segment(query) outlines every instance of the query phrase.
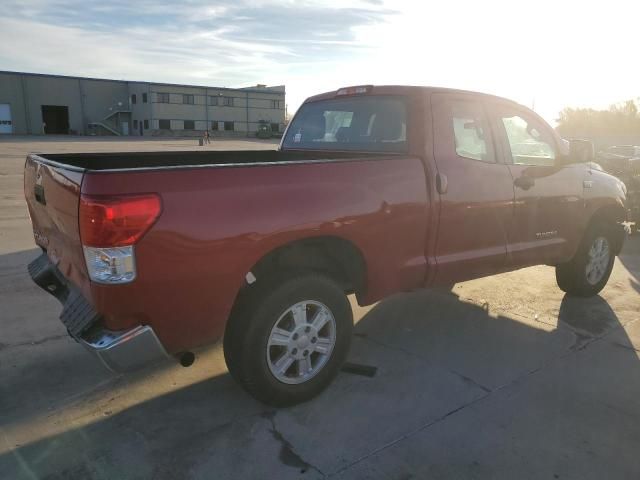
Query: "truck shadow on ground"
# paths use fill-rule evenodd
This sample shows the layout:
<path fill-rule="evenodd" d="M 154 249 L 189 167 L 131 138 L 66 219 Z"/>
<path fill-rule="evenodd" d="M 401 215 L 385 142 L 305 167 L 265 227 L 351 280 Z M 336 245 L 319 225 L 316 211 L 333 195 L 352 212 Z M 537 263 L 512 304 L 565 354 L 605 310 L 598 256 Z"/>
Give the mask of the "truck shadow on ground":
<path fill-rule="evenodd" d="M 462 300 L 450 292 L 424 291 L 397 295 L 378 304 L 357 323 L 350 361 L 378 367 L 377 376 L 370 378 L 342 373 L 322 396 L 298 407 L 275 411 L 252 400 L 225 373 L 155 397 L 138 403 L 121 392 L 121 408 L 111 411 L 107 408 L 89 423 L 51 410 L 47 416 L 70 422 L 61 432 L 21 445 L 14 442 L 3 428 L 5 453 L 0 455 L 0 479 L 167 478 L 255 478 L 312 478 L 340 472 L 384 446 L 408 435 L 414 435 L 546 367 L 580 350 L 607 333 L 617 329 L 617 343 L 629 352 L 615 364 L 616 380 L 640 392 L 639 362 L 615 312 L 603 298 L 577 299 L 566 296 L 561 301 L 556 327 L 495 314 L 480 305 Z M 84 361 L 86 352 L 64 343 L 55 353 L 45 359 L 35 355 L 22 374 L 8 378 L 0 404 L 5 424 L 17 425 L 34 420 L 43 404 L 35 400 L 29 409 L 31 392 L 40 397 L 48 394 L 41 386 L 42 376 L 26 371 L 39 368 L 36 362 L 47 361 L 46 370 L 53 379 L 61 383 L 79 367 L 83 381 L 68 384 L 79 392 L 96 381 L 92 374 L 105 376 L 98 364 Z M 547 422 L 566 414 L 560 406 L 550 405 L 543 412 Z M 4 393 L 17 391 L 22 401 L 8 401 Z M 605 397 L 610 385 L 597 386 Z M 479 433 L 468 430 L 466 441 Z M 473 471 L 456 472 L 468 478 Z M 545 441 L 567 442 L 565 437 Z M 415 463 L 428 462 L 423 457 L 414 459 Z M 504 441 L 512 441 L 506 428 Z M 561 395 L 572 395 L 569 386 Z M 474 478 L 492 478 L 488 473 Z"/>

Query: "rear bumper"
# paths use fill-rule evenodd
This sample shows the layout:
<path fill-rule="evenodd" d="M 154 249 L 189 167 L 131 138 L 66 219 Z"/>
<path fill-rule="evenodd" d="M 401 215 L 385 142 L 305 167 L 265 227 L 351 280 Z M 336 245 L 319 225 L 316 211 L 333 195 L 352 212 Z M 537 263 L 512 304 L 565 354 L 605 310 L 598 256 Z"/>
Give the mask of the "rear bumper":
<path fill-rule="evenodd" d="M 51 262 L 45 252 L 27 266 L 29 273 L 35 283 L 60 301 L 63 307 L 60 318 L 70 335 L 90 351 L 97 355 L 106 367 L 115 372 L 123 372 L 136 369 L 169 357 L 163 346 L 150 326 L 139 326 L 123 331 L 112 331 L 104 328 L 102 318 L 77 288 L 70 284 Z"/>
<path fill-rule="evenodd" d="M 153 330 L 150 326 L 139 326 L 129 330 L 116 332 L 101 328 L 95 329 L 77 339 L 86 348 L 97 355 L 107 368 L 115 372 L 123 372 L 136 369 L 169 357 Z"/>

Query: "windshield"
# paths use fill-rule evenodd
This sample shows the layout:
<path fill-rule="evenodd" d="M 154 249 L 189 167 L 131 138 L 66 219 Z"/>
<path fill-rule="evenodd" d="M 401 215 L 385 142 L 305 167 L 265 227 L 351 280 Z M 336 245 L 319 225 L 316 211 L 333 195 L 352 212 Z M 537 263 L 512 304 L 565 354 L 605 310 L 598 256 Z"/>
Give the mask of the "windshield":
<path fill-rule="evenodd" d="M 356 150 L 386 152 L 407 152 L 406 131 L 406 107 L 403 97 L 373 96 L 351 97 L 327 100 L 304 104 L 294 119 L 283 142 L 283 148 L 293 149 Z"/>

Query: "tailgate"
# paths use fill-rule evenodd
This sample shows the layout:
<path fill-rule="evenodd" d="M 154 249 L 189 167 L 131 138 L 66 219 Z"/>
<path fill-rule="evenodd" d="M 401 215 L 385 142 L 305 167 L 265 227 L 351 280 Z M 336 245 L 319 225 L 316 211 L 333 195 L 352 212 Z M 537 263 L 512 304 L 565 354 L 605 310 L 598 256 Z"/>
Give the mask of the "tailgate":
<path fill-rule="evenodd" d="M 24 191 L 33 227 L 35 242 L 46 251 L 49 258 L 63 276 L 78 288 L 86 298 L 90 298 L 89 282 L 79 232 L 78 211 L 83 171 L 48 162 L 40 156 L 31 154 L 27 157 L 24 174 Z"/>

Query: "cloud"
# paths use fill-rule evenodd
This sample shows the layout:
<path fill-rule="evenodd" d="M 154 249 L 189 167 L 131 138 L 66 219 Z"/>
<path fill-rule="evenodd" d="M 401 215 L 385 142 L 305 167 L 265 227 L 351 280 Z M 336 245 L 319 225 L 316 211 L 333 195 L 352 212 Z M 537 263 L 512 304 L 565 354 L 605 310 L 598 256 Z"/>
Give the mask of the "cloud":
<path fill-rule="evenodd" d="M 287 84 L 287 102 L 294 110 L 306 96 L 352 84 L 377 83 L 421 84 L 481 90 L 505 96 L 529 105 L 534 101 L 546 118 L 552 121 L 558 110 L 567 105 L 603 105 L 638 95 L 634 19 L 638 17 L 638 7 L 622 0 L 609 0 L 605 8 L 574 0 L 563 2 L 540 0 L 534 3 L 462 0 L 455 2 L 432 2 L 401 0 L 243 0 L 228 1 L 188 0 L 179 1 L 121 0 L 90 2 L 82 0 L 4 0 L 0 28 L 5 41 L 0 42 L 0 69 L 161 82 L 207 84 L 214 86 L 246 86 L 257 83 Z"/>
<path fill-rule="evenodd" d="M 379 2 L 361 1 L 291 1 L 239 0 L 233 3 L 198 0 L 171 2 L 115 0 L 101 3 L 78 0 L 8 0 L 4 6 L 0 26 L 4 38 L 12 38 L 11 42 L 0 42 L 0 64 L 4 69 L 73 75 L 185 83 L 207 83 L 212 85 L 237 86 L 259 83 L 285 83 L 290 71 L 313 62 L 320 64 L 346 58 L 367 47 L 356 41 L 356 27 L 383 22 L 393 11 Z"/>

